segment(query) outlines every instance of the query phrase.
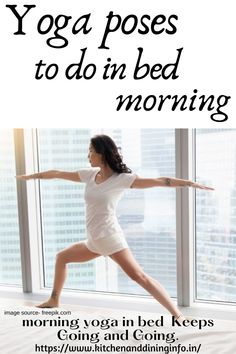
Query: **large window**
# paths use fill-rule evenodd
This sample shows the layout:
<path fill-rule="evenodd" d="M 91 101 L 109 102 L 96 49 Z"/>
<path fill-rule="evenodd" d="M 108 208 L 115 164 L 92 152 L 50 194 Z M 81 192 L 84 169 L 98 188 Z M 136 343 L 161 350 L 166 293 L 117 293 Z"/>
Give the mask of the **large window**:
<path fill-rule="evenodd" d="M 159 189 L 145 190 L 127 190 L 118 207 L 117 216 L 126 236 L 128 242 L 137 260 L 146 272 L 163 283 L 172 296 L 176 296 L 176 245 L 175 222 L 175 191 L 170 189 Z M 40 182 L 42 208 L 45 282 L 45 286 L 52 286 L 55 257 L 55 253 L 73 243 L 86 239 L 85 218 L 85 209 L 83 195 L 84 186 L 78 183 L 54 180 Z M 122 153 L 125 161 L 130 168 L 141 176 L 156 177 L 166 175 L 175 176 L 175 135 L 174 130 L 155 129 L 117 130 L 103 130 L 102 132 L 111 136 L 122 149 Z M 86 130 L 38 130 L 39 152 L 39 170 L 57 169 L 73 171 L 89 166 L 87 156 L 90 137 L 100 131 Z M 136 294 L 146 294 L 144 290 L 131 280 L 112 262 L 107 258 L 102 257 L 87 263 L 70 265 L 69 275 L 66 283 L 67 287 L 77 289 L 106 291 Z"/>
<path fill-rule="evenodd" d="M 15 168 L 15 160 L 14 147 L 13 130 L 0 130 L 0 283 L 7 285 L 21 285 L 21 273 L 20 250 L 17 203 L 16 182 L 15 177 L 16 173 Z"/>
<path fill-rule="evenodd" d="M 215 187 L 215 192 L 211 193 L 202 191 L 196 193 L 196 247 L 197 295 L 197 299 L 236 302 L 236 129 L 225 130 L 219 129 L 198 129 L 196 132 L 196 177 L 198 182 Z"/>
<path fill-rule="evenodd" d="M 95 134 L 103 133 L 111 136 L 120 147 L 125 162 L 137 175 L 145 177 L 176 176 L 175 159 L 177 163 L 177 173 L 187 178 L 191 167 L 196 176 L 196 182 L 215 187 L 215 191 L 194 190 L 187 193 L 180 188 L 177 192 L 178 213 L 176 213 L 176 188 L 127 189 L 117 208 L 117 216 L 135 258 L 145 271 L 163 284 L 172 297 L 177 297 L 177 282 L 179 303 L 189 304 L 193 300 L 236 303 L 236 129 L 195 129 L 194 134 L 186 129 L 178 131 L 171 129 L 105 129 L 101 130 L 85 129 L 40 129 L 36 131 L 25 130 L 25 142 L 22 134 L 15 134 L 15 144 L 12 130 L 0 130 L 0 285 L 21 285 L 23 280 L 24 290 L 32 287 L 34 291 L 40 288 L 40 279 L 43 279 L 44 287 L 52 288 L 56 253 L 68 246 L 86 238 L 84 184 L 58 179 L 15 183 L 16 167 L 23 173 L 25 166 L 28 173 L 53 169 L 73 171 L 90 166 L 87 157 L 90 138 Z M 90 262 L 70 264 L 65 288 L 74 289 L 140 295 L 147 295 L 145 291 L 133 281 L 108 257 L 100 257 Z M 20 253 L 28 260 L 23 267 L 23 278 L 22 278 Z M 196 219 L 192 224 L 192 211 L 194 207 L 195 202 Z M 29 216 L 29 235 L 27 228 L 27 209 Z M 182 255 L 178 260 L 176 269 L 176 252 Z M 195 297 L 193 293 L 193 281 L 195 277 Z M 17 195 L 20 203 L 20 208 L 17 207 Z M 19 230 L 19 221 L 21 226 L 21 236 Z M 195 245 L 193 231 L 195 227 Z M 190 149 L 194 147 L 195 155 Z M 27 199 L 25 194 L 27 189 L 28 193 Z M 20 252 L 20 238 L 22 247 Z M 194 261 L 192 256 L 195 250 Z"/>

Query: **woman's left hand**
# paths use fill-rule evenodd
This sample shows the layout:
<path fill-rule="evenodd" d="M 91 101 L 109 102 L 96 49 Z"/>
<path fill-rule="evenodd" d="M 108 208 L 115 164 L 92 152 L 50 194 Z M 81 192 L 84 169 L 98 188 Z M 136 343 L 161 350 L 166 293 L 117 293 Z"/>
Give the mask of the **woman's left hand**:
<path fill-rule="evenodd" d="M 191 181 L 189 185 L 189 186 L 197 189 L 210 190 L 215 190 L 214 188 L 205 186 L 206 185 L 202 185 L 198 183 L 194 182 Z"/>

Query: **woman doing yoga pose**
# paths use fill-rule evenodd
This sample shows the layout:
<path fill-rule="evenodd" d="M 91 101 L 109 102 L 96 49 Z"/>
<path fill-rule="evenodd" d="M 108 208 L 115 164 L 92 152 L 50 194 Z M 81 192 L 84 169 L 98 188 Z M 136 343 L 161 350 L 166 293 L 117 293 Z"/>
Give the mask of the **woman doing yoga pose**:
<path fill-rule="evenodd" d="M 139 177 L 130 170 L 123 161 L 115 142 L 108 136 L 104 135 L 97 135 L 90 140 L 88 157 L 91 167 L 74 172 L 69 172 L 53 170 L 27 175 L 16 176 L 20 180 L 41 179 L 51 179 L 58 178 L 86 184 L 85 192 L 86 214 L 87 239 L 70 246 L 58 253 L 56 257 L 55 271 L 53 289 L 50 298 L 45 302 L 39 305 L 40 308 L 50 308 L 59 306 L 59 299 L 66 276 L 67 264 L 73 262 L 86 262 L 101 256 L 108 256 L 120 266 L 128 276 L 139 284 L 170 312 L 176 318 L 183 316 L 179 309 L 175 306 L 167 292 L 161 284 L 143 271 L 130 250 L 116 216 L 116 207 L 125 189 L 130 188 L 173 187 L 190 187 L 208 190 L 214 190 L 212 188 L 204 186 L 189 180 L 166 177 L 154 178 L 143 178 Z"/>

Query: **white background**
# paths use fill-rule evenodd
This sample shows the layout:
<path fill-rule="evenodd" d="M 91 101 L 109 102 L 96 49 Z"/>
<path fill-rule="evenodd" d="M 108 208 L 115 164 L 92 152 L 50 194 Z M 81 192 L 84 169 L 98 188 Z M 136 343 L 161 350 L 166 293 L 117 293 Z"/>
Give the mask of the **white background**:
<path fill-rule="evenodd" d="M 128 127 L 173 127 L 180 128 L 209 127 L 216 128 L 236 127 L 235 90 L 235 40 L 235 13 L 233 7 L 234 1 L 191 1 L 187 0 L 169 1 L 105 1 L 51 0 L 13 1 L 1 1 L 0 16 L 1 51 L 0 61 L 1 93 L 1 103 L 0 107 L 1 127 L 80 127 Z M 221 109 L 228 115 L 228 120 L 223 123 L 212 122 L 209 111 L 180 112 L 177 108 L 173 113 L 169 105 L 160 112 L 155 108 L 151 111 L 116 111 L 116 97 L 121 94 L 134 96 L 141 94 L 144 98 L 149 95 L 173 94 L 193 96 L 193 89 L 197 89 L 199 94 L 218 96 L 222 94 L 232 96 L 227 105 Z M 109 10 L 124 17 L 130 14 L 136 14 L 140 19 L 142 15 L 148 14 L 153 18 L 160 13 L 168 17 L 172 14 L 178 15 L 177 33 L 173 35 L 163 34 L 159 35 L 149 34 L 141 35 L 136 31 L 130 35 L 125 35 L 119 30 L 109 35 L 107 40 L 110 50 L 98 49 L 102 39 Z M 144 47 L 143 60 L 153 65 L 157 63 L 167 64 L 176 61 L 177 48 L 184 48 L 179 64 L 177 80 L 152 80 L 148 78 L 138 81 L 131 79 L 138 53 L 137 47 Z M 51 14 L 55 17 L 60 14 L 73 16 L 66 28 L 58 32 L 69 40 L 69 45 L 63 49 L 53 49 L 46 44 L 46 40 L 53 35 L 55 28 L 48 34 L 40 35 L 37 31 L 38 20 L 45 14 Z M 87 47 L 85 64 L 96 63 L 97 73 L 92 80 L 67 80 L 64 75 L 64 70 L 68 64 L 79 62 L 81 49 Z M 126 80 L 102 80 L 102 69 L 108 57 L 118 64 L 127 63 Z M 58 76 L 53 80 L 35 80 L 35 64 L 41 59 L 47 63 L 58 63 L 60 70 Z M 36 8 L 30 10 L 23 20 L 23 29 L 26 33 L 25 37 L 13 35 L 17 28 L 17 19 L 5 4 L 18 4 L 17 8 L 20 14 L 25 12 L 24 4 L 35 4 Z M 81 16 L 91 12 L 90 24 L 92 31 L 86 35 L 79 33 L 73 36 L 71 29 L 74 22 Z"/>

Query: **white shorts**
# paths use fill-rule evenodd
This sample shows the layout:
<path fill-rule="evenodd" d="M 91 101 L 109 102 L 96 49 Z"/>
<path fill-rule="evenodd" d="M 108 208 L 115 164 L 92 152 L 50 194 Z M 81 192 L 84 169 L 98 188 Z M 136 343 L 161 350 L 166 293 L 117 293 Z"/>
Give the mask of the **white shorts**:
<path fill-rule="evenodd" d="M 129 248 L 128 244 L 123 234 L 115 234 L 115 235 L 103 237 L 96 239 L 88 238 L 88 239 L 84 241 L 88 249 L 93 252 L 104 256 L 108 256 L 113 254 L 124 249 Z"/>

